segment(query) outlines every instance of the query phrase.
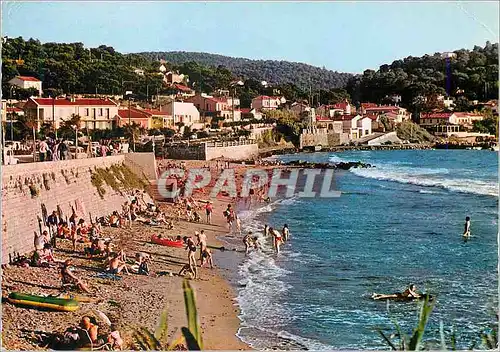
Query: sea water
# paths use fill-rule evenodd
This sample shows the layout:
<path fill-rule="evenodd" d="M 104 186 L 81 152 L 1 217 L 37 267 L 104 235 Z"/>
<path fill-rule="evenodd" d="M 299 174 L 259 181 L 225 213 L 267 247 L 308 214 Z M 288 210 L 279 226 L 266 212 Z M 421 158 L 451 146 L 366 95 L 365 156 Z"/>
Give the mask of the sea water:
<path fill-rule="evenodd" d="M 295 154 L 280 157 L 282 161 L 301 160 L 317 162 L 363 161 L 376 167 L 335 172 L 335 187 L 343 193 L 339 198 L 292 198 L 276 200 L 258 209 L 239 211 L 244 230 L 261 234 L 265 223 L 280 229 L 285 222 L 290 226 L 291 240 L 283 246 L 280 255 L 273 254 L 271 243 L 264 241 L 263 252 L 251 252 L 247 257 L 240 256 L 240 264 L 231 277 L 237 291 L 237 303 L 240 308 L 241 327 L 237 336 L 255 348 L 324 349 L 383 349 L 388 347 L 378 333 L 378 328 L 390 335 L 396 331 L 391 319 L 397 321 L 405 332 L 410 333 L 417 323 L 419 302 L 383 302 L 370 299 L 372 293 L 392 293 L 404 290 L 409 283 L 417 284 L 418 290 L 436 295 L 435 306 L 427 326 L 426 337 L 427 341 L 439 341 L 439 323 L 443 323 L 448 346 L 454 330 L 458 348 L 466 348 L 479 339 L 479 333 L 496 320 L 495 313 L 498 303 L 497 245 L 498 189 L 498 154 L 490 151 L 455 150 L 409 150 L 405 151 L 357 151 L 338 153 Z M 471 239 L 464 243 L 462 235 L 466 215 L 471 217 Z M 241 238 L 233 237 L 228 241 L 242 247 Z"/>

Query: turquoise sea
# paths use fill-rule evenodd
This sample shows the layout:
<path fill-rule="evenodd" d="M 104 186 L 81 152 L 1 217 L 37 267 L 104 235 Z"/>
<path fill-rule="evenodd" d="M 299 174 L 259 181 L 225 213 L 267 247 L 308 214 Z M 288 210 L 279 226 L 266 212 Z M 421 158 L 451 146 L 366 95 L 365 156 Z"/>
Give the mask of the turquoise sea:
<path fill-rule="evenodd" d="M 431 341 L 439 341 L 439 323 L 443 323 L 448 342 L 452 331 L 456 332 L 458 348 L 468 348 L 480 331 L 496 320 L 495 313 L 498 306 L 498 250 L 497 241 L 498 223 L 498 154 L 490 151 L 460 150 L 410 150 L 406 151 L 358 151 L 338 153 L 316 153 L 281 156 L 282 161 L 303 160 L 318 162 L 360 161 L 372 164 L 375 168 L 335 172 L 336 189 L 344 193 L 338 198 L 293 198 L 275 200 L 266 206 L 251 210 L 239 210 L 244 230 L 261 233 L 265 223 L 281 228 L 284 223 L 289 223 L 292 239 L 278 256 L 273 254 L 270 243 L 266 243 L 263 252 L 253 252 L 247 257 L 239 257 L 239 265 L 230 277 L 236 288 L 241 322 L 239 337 L 256 348 L 359 349 L 388 349 L 375 329 L 380 328 L 389 334 L 394 332 L 391 316 L 409 333 L 417 324 L 418 302 L 403 303 L 374 301 L 369 298 L 373 292 L 390 293 L 404 290 L 409 283 L 415 283 L 420 291 L 431 293 L 437 297 L 435 307 L 428 324 L 426 338 Z M 466 243 L 462 239 L 463 226 L 466 215 L 471 217 L 472 238 Z M 242 247 L 241 240 L 228 239 L 229 243 Z"/>

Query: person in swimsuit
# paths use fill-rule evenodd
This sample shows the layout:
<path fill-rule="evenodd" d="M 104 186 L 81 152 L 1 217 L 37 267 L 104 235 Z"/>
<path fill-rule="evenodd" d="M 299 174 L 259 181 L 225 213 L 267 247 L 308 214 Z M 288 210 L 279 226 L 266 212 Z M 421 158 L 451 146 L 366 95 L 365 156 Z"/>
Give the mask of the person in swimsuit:
<path fill-rule="evenodd" d="M 126 263 L 122 260 L 120 251 L 119 253 L 113 253 L 112 256 L 111 260 L 109 261 L 109 265 L 108 272 L 112 274 L 119 274 L 124 268 L 126 273 L 129 274 Z"/>
<path fill-rule="evenodd" d="M 374 293 L 371 297 L 375 300 L 384 299 L 396 298 L 394 299 L 413 299 L 422 297 L 421 295 L 416 292 L 417 287 L 413 284 L 410 284 L 406 290 L 401 293 L 402 292 L 391 294 L 378 294 Z"/>
<path fill-rule="evenodd" d="M 203 259 L 202 258 L 202 262 L 201 267 L 204 267 L 205 264 L 208 263 L 210 264 L 210 268 L 213 269 L 214 265 L 213 264 L 213 259 L 212 254 L 210 249 L 205 247 L 201 254 Z"/>
<path fill-rule="evenodd" d="M 209 224 L 211 224 L 211 220 L 213 209 L 212 203 L 210 200 L 205 207 L 206 213 L 206 217 L 208 225 Z"/>
<path fill-rule="evenodd" d="M 284 224 L 284 226 L 282 230 L 282 234 L 285 242 L 289 240 L 289 229 L 287 224 Z"/>
<path fill-rule="evenodd" d="M 269 231 L 270 233 L 273 237 L 273 246 L 277 254 L 278 253 L 280 252 L 280 246 L 282 243 L 282 234 L 278 231 L 272 228 L 270 228 Z"/>
<path fill-rule="evenodd" d="M 251 246 L 251 238 L 252 234 L 251 230 L 248 234 L 243 237 L 243 242 L 245 246 L 245 254 L 247 255 Z"/>
<path fill-rule="evenodd" d="M 266 224 L 264 227 L 264 237 L 267 237 L 269 234 L 269 226 Z"/>
<path fill-rule="evenodd" d="M 192 241 L 191 239 L 192 244 L 188 244 L 188 259 L 189 271 L 194 275 L 194 279 L 195 279 L 199 278 L 198 273 L 195 255 L 196 251 L 196 247 Z"/>
<path fill-rule="evenodd" d="M 196 231 L 195 234 L 197 241 L 196 246 L 199 246 L 200 248 L 200 259 L 199 259 L 201 264 L 199 265 L 203 266 L 204 259 L 203 254 L 203 253 L 207 247 L 207 238 L 205 232 L 204 234 L 204 230 L 201 230 L 201 233 L 200 233 Z"/>
<path fill-rule="evenodd" d="M 62 281 L 63 286 L 68 285 L 73 285 L 77 287 L 83 291 L 87 293 L 91 293 L 90 292 L 87 286 L 71 272 L 71 259 L 67 259 L 64 263 L 60 273 L 61 273 Z"/>
<path fill-rule="evenodd" d="M 463 237 L 470 237 L 470 228 L 471 224 L 470 222 L 470 218 L 468 215 L 465 220 L 464 229 Z"/>

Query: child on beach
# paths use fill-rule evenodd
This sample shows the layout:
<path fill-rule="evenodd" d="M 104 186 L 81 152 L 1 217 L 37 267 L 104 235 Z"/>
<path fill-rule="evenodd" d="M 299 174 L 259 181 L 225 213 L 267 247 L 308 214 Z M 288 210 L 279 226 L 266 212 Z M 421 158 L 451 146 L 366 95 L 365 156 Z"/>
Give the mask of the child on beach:
<path fill-rule="evenodd" d="M 251 237 L 252 233 L 251 230 L 248 234 L 243 237 L 243 242 L 245 246 L 245 254 L 247 255 L 251 246 Z"/>

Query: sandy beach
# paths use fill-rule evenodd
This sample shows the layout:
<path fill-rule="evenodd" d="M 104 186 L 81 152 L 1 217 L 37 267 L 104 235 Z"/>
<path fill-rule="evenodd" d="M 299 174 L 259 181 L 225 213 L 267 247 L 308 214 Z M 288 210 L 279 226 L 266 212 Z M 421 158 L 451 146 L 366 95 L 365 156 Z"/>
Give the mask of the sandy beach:
<path fill-rule="evenodd" d="M 150 243 L 152 234 L 193 236 L 195 231 L 205 230 L 209 245 L 220 246 L 215 236 L 227 233 L 227 226 L 222 214 L 230 199 L 215 199 L 212 226 L 205 223 L 204 212 L 199 211 L 203 222 L 194 223 L 183 220 L 176 221 L 176 209 L 167 203 L 162 203 L 161 208 L 174 219 L 175 227 L 172 231 L 135 222 L 131 230 L 107 227 L 103 227 L 104 237 L 109 237 L 132 258 L 138 251 L 149 253 L 153 256 L 150 277 L 134 274 L 123 274 L 121 280 L 99 279 L 95 274 L 103 270 L 101 260 L 86 258 L 83 254 L 83 244 L 80 243 L 76 254 L 71 253 L 69 240 L 58 240 L 55 256 L 59 259 L 73 258 L 75 274 L 91 287 L 95 302 L 81 303 L 81 308 L 74 312 L 59 312 L 22 308 L 6 302 L 2 307 L 2 319 L 3 327 L 2 346 L 7 349 L 29 350 L 40 349 L 37 339 L 38 332 L 55 333 L 76 325 L 85 314 L 92 314 L 93 309 L 98 309 L 106 314 L 121 333 L 127 349 L 133 348 L 132 332 L 134 327 L 144 327 L 154 330 L 158 322 L 162 310 L 167 306 L 169 317 L 168 321 L 169 341 L 180 336 L 180 328 L 186 325 L 186 319 L 182 286 L 182 278 L 176 275 L 182 266 L 187 263 L 187 251 L 183 248 L 172 248 Z M 219 269 L 200 268 L 200 279 L 190 281 L 195 291 L 199 318 L 203 333 L 204 349 L 220 349 L 241 350 L 250 348 L 235 336 L 239 326 L 238 309 L 234 304 L 234 293 L 228 282 L 223 279 Z M 2 269 L 2 281 L 3 299 L 12 291 L 36 294 L 58 294 L 61 282 L 58 268 L 43 268 L 8 266 Z M 207 199 L 203 192 L 199 192 L 194 195 L 195 199 Z M 105 324 L 99 324 L 104 333 L 107 328 Z M 216 263 L 218 249 L 213 251 Z M 194 166 L 200 164 L 195 162 L 188 166 Z"/>

